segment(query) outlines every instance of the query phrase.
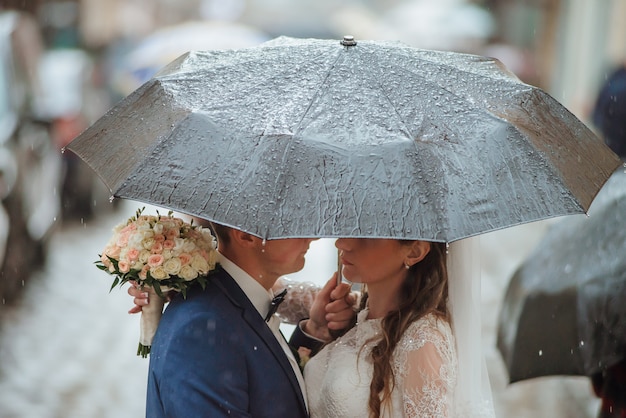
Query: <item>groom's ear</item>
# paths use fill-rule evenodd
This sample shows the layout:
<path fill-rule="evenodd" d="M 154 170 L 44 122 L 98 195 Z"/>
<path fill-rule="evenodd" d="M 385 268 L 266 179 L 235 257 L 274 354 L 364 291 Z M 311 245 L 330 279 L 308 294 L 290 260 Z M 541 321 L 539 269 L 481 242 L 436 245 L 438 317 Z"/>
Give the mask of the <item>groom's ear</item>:
<path fill-rule="evenodd" d="M 255 246 L 258 238 L 253 235 L 243 231 L 232 229 L 231 236 L 231 240 L 235 243 L 240 246 L 249 248 Z"/>

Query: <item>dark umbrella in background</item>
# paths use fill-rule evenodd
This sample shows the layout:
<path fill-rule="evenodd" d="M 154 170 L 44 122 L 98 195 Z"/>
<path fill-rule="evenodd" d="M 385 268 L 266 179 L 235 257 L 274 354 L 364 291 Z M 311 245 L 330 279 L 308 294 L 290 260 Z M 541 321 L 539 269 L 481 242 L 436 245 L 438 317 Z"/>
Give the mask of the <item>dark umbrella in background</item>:
<path fill-rule="evenodd" d="M 626 173 L 618 170 L 604 186 L 589 210 L 589 217 L 579 216 L 563 219 L 552 225 L 538 245 L 514 274 L 507 289 L 499 319 L 497 345 L 508 371 L 510 382 L 550 375 L 576 375 L 591 376 L 626 358 Z"/>
<path fill-rule="evenodd" d="M 622 66 L 613 72 L 602 87 L 599 92 L 593 112 L 592 117 L 593 122 L 602 133 L 605 141 L 609 147 L 623 159 L 626 159 L 626 67 Z"/>
<path fill-rule="evenodd" d="M 416 49 L 397 42 L 355 41 L 347 36 L 343 41 L 281 38 L 252 48 L 212 52 L 191 52 L 179 58 L 118 104 L 68 146 L 99 174 L 114 196 L 141 201 L 238 228 L 267 239 L 297 237 L 394 237 L 448 242 L 518 224 L 566 214 L 585 212 L 596 194 L 620 161 L 585 125 L 545 92 L 521 82 L 496 60 L 472 55 Z"/>

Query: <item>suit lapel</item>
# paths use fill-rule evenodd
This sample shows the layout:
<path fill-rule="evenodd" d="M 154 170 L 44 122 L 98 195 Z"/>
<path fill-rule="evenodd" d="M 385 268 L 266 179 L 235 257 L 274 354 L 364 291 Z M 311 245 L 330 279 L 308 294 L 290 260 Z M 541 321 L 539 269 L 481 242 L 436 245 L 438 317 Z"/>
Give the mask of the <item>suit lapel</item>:
<path fill-rule="evenodd" d="M 222 269 L 222 274 L 215 275 L 212 279 L 215 283 L 224 293 L 234 305 L 238 307 L 241 311 L 243 319 L 248 323 L 251 329 L 260 337 L 270 350 L 277 361 L 280 365 L 298 397 L 303 411 L 306 413 L 306 407 L 301 389 L 290 362 L 283 350 L 283 349 L 266 323 L 247 297 L 231 276 Z"/>

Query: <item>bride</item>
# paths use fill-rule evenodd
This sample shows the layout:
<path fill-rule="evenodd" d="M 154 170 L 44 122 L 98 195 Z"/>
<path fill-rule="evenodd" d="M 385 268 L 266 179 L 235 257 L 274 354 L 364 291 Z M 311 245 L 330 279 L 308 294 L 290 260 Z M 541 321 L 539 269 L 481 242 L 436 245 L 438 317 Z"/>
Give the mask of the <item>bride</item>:
<path fill-rule="evenodd" d="M 354 283 L 362 283 L 363 289 L 355 326 L 337 339 L 325 345 L 305 366 L 304 375 L 311 417 L 495 417 L 488 380 L 481 353 L 479 301 L 480 271 L 477 243 L 476 239 L 468 239 L 449 245 L 434 242 L 385 239 L 340 239 L 335 242 L 341 257 L 343 277 Z M 288 305 L 293 309 L 311 303 L 310 286 L 292 285 L 283 280 L 282 284 L 291 288 Z M 283 319 L 297 319 L 294 311 L 278 310 Z M 308 295 L 303 302 L 302 294 Z"/>

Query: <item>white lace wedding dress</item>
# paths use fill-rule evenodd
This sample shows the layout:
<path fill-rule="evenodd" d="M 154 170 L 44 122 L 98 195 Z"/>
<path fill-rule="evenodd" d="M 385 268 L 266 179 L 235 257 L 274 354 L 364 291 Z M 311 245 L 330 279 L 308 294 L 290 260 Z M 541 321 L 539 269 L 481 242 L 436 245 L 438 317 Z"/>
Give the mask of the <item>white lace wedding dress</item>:
<path fill-rule="evenodd" d="M 474 375 L 468 380 L 457 382 L 458 366 L 455 337 L 449 323 L 430 315 L 412 324 L 404 334 L 394 353 L 393 360 L 393 370 L 395 381 L 390 408 L 382 411 L 381 417 L 391 418 L 406 417 L 495 418 L 489 389 L 481 388 L 481 378 Z M 357 325 L 340 338 L 328 345 L 307 362 L 304 372 L 308 401 L 311 418 L 365 418 L 369 417 L 368 400 L 373 367 L 369 359 L 372 342 L 381 337 L 381 319 L 367 320 L 368 310 L 359 312 Z M 284 303 L 278 308 L 278 314 L 283 322 L 295 324 L 299 320 L 308 316 L 308 310 L 319 288 L 315 283 L 294 281 L 284 278 L 279 280 L 275 289 L 288 288 L 288 293 Z M 474 357 L 463 356 L 473 366 Z M 469 315 L 469 320 L 476 320 Z"/>
<path fill-rule="evenodd" d="M 432 314 L 410 325 L 393 354 L 393 369 L 395 384 L 390 405 L 382 412 L 381 417 L 449 417 L 456 379 L 456 359 L 454 339 L 449 325 Z M 308 362 L 304 371 L 311 418 L 355 417 L 361 418 L 368 417 L 369 388 L 373 370 L 369 355 L 374 341 L 380 338 L 381 319 L 367 320 L 368 310 L 359 312 L 357 326 L 340 338 L 327 346 Z"/>

